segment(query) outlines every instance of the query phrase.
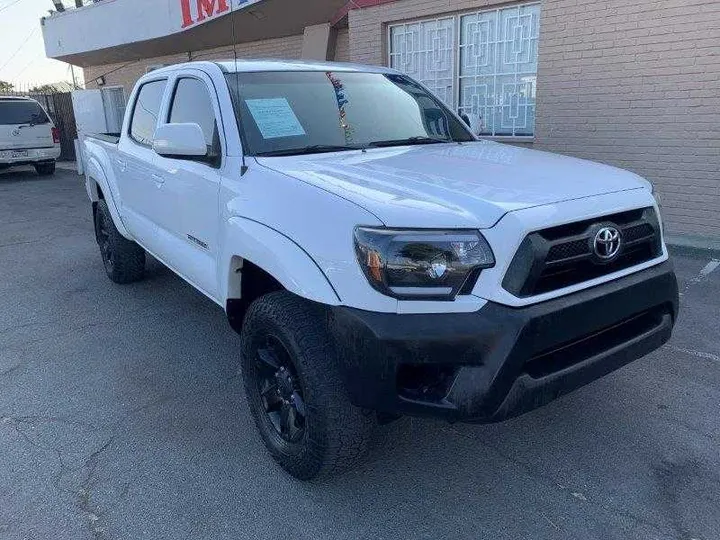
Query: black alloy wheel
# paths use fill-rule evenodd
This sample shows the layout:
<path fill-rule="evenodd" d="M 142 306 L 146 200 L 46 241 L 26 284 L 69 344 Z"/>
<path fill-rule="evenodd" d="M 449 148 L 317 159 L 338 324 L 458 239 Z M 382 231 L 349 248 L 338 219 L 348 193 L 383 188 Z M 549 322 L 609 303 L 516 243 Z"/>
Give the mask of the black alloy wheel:
<path fill-rule="evenodd" d="M 265 336 L 264 342 L 256 349 L 257 375 L 258 390 L 267 419 L 271 423 L 277 434 L 283 441 L 293 444 L 300 442 L 304 438 L 306 431 L 306 409 L 302 391 L 296 371 L 290 359 L 290 355 L 280 340 L 272 336 Z"/>
<path fill-rule="evenodd" d="M 107 221 L 107 217 L 104 213 L 98 212 L 96 218 L 96 227 L 97 241 L 101 252 L 101 256 L 107 273 L 110 275 L 113 273 L 114 265 L 114 256 L 110 239 L 110 232 Z"/>

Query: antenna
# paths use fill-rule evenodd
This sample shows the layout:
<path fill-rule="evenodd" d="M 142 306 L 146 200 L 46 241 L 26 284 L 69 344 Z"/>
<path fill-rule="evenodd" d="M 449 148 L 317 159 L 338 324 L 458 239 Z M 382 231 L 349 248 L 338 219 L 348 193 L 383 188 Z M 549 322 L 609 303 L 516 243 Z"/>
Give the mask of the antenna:
<path fill-rule="evenodd" d="M 244 0 L 231 0 L 231 29 L 234 66 L 235 88 L 234 87 L 235 96 L 237 100 L 236 107 L 240 107 L 239 83 L 238 62 L 237 48 L 236 29 L 236 11 L 240 9 L 241 4 Z M 245 150 L 244 146 L 241 153 L 242 157 L 241 176 L 242 176 L 246 173 L 248 169 L 245 158 Z M 240 134 L 242 131 L 240 128 L 239 130 Z M 236 2 L 238 3 L 236 8 Z"/>

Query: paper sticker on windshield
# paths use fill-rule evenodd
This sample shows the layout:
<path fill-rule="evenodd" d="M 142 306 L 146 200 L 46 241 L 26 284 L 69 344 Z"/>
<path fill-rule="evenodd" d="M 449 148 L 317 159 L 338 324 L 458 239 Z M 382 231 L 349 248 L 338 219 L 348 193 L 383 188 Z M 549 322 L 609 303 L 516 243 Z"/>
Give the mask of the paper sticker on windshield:
<path fill-rule="evenodd" d="M 262 135 L 266 139 L 295 136 L 301 136 L 306 134 L 296 115 L 285 98 L 273 98 L 271 99 L 251 99 L 245 100 L 246 104 Z"/>

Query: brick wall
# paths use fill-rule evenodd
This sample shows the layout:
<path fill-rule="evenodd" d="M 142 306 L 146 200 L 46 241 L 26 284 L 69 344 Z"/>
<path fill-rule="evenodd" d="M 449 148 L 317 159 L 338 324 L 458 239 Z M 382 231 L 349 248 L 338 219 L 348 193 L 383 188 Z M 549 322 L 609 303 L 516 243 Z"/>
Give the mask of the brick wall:
<path fill-rule="evenodd" d="M 350 61 L 349 40 L 349 28 L 342 28 L 337 31 L 334 56 L 334 61 L 342 62 L 346 62 Z"/>
<path fill-rule="evenodd" d="M 87 88 L 97 88 L 95 81 L 100 75 L 105 74 L 106 86 L 123 86 L 128 95 L 137 80 L 146 73 L 147 67 L 156 64 L 171 64 L 193 60 L 225 60 L 234 58 L 232 47 L 224 47 L 215 49 L 203 50 L 190 53 L 146 59 L 135 62 L 96 66 L 84 69 L 84 75 Z M 237 52 L 238 58 L 275 58 L 300 59 L 303 38 L 302 34 L 283 38 L 265 40 L 241 44 L 237 45 Z"/>
<path fill-rule="evenodd" d="M 632 170 L 654 182 L 662 196 L 664 215 L 669 232 L 720 237 L 720 3 L 716 0 L 605 0 L 547 0 L 542 4 L 539 60 L 536 146 L 542 148 L 617 165 Z"/>
<path fill-rule="evenodd" d="M 664 214 L 669 232 L 716 237 L 720 237 L 720 0 L 544 0 L 541 9 L 537 119 L 535 147 L 613 164 L 631 170 L 655 182 L 663 200 Z M 349 11 L 350 61 L 385 65 L 387 56 L 385 39 L 387 23 L 437 16 L 485 7 L 518 4 L 491 0 L 399 0 L 393 3 Z"/>

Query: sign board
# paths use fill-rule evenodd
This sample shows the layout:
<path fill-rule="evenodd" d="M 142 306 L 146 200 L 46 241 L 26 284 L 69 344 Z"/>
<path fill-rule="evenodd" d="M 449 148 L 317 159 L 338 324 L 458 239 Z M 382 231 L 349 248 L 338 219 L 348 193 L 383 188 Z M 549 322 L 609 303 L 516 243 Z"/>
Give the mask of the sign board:
<path fill-rule="evenodd" d="M 180 28 L 185 29 L 207 21 L 223 14 L 240 9 L 254 3 L 260 0 L 174 0 L 179 4 L 182 23 Z"/>

